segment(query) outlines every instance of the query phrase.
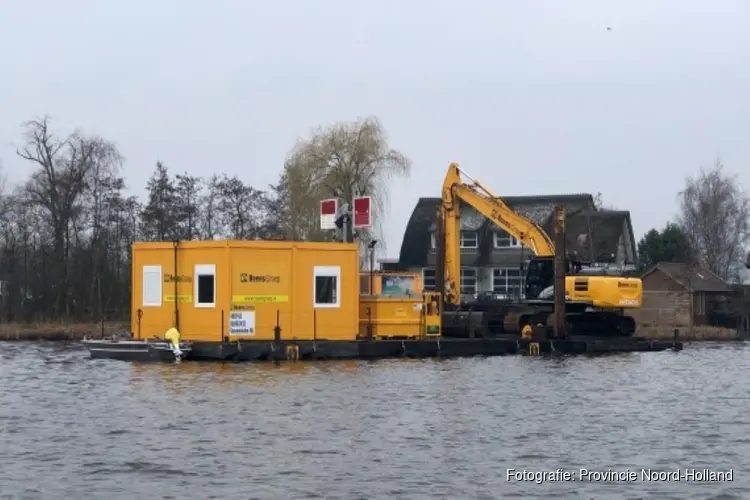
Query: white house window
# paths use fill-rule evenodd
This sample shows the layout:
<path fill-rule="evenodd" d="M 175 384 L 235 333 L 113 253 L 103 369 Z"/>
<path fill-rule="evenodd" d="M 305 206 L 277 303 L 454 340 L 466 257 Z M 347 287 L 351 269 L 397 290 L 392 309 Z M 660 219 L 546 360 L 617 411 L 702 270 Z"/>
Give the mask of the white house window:
<path fill-rule="evenodd" d="M 194 272 L 194 287 L 195 301 L 194 306 L 197 308 L 213 308 L 216 304 L 216 264 L 203 264 L 201 265 L 195 265 Z"/>
<path fill-rule="evenodd" d="M 507 296 L 508 297 L 519 297 L 523 296 L 524 279 L 521 269 L 517 268 L 493 268 L 492 283 L 493 293 Z"/>
<path fill-rule="evenodd" d="M 433 268 L 423 268 L 422 273 L 423 290 L 427 291 L 434 291 L 436 286 L 436 270 Z"/>
<path fill-rule="evenodd" d="M 460 238 L 460 248 L 465 249 L 474 249 L 478 248 L 478 236 L 477 232 L 473 231 L 461 231 Z"/>
<path fill-rule="evenodd" d="M 315 308 L 336 308 L 340 307 L 340 290 L 341 272 L 339 266 L 315 266 L 313 270 L 314 289 L 313 291 L 314 295 L 313 299 Z"/>
<path fill-rule="evenodd" d="M 477 270 L 474 268 L 461 268 L 461 273 L 460 277 L 461 283 L 461 294 L 469 295 L 473 295 L 477 293 Z"/>
<path fill-rule="evenodd" d="M 145 265 L 142 269 L 142 303 L 143 307 L 162 307 L 162 269 L 160 265 Z"/>
<path fill-rule="evenodd" d="M 498 249 L 503 248 L 518 248 L 522 246 L 521 242 L 504 231 L 499 231 L 494 233 L 494 247 Z"/>
<path fill-rule="evenodd" d="M 473 231 L 461 231 L 460 236 L 460 248 L 465 249 L 474 249 L 478 248 L 478 236 L 477 232 Z M 430 232 L 430 248 L 434 251 L 436 248 L 436 232 Z"/>

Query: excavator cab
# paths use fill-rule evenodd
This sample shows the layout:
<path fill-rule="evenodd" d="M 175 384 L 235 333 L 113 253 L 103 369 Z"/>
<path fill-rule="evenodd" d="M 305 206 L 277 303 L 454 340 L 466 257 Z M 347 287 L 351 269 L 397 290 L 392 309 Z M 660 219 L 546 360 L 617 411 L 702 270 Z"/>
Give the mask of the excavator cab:
<path fill-rule="evenodd" d="M 540 294 L 546 289 L 554 285 L 554 256 L 542 256 L 540 257 L 533 257 L 528 263 L 525 278 L 525 295 L 527 299 L 534 299 L 539 298 Z M 569 260 L 566 260 L 566 275 L 576 274 L 581 268 L 580 263 Z"/>

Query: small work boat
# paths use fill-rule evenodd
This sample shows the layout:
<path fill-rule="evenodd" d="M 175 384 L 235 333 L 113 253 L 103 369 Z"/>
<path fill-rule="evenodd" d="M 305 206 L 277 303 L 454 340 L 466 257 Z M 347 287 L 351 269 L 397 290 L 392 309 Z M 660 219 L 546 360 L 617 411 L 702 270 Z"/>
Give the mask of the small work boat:
<path fill-rule="evenodd" d="M 185 342 L 179 342 L 178 348 L 168 341 L 159 339 L 147 340 L 114 339 L 85 339 L 81 342 L 88 348 L 91 358 L 106 359 L 113 359 L 127 361 L 163 361 L 178 362 L 188 357 L 192 349 L 191 343 Z"/>

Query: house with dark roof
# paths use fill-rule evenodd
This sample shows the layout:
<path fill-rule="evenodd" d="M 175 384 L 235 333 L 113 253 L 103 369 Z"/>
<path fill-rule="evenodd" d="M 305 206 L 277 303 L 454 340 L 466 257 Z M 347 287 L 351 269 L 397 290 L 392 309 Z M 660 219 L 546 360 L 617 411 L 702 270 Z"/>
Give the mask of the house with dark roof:
<path fill-rule="evenodd" d="M 551 236 L 553 232 L 554 207 L 561 204 L 566 210 L 566 249 L 597 266 L 614 266 L 634 270 L 636 262 L 636 247 L 629 211 L 597 210 L 591 194 L 502 197 L 503 201 L 516 211 L 536 222 Z M 524 264 L 533 255 L 516 240 L 470 206 L 463 203 L 461 211 L 461 294 L 467 297 L 482 293 L 492 293 L 498 296 L 522 297 L 524 285 Z M 437 212 L 441 198 L 419 198 L 407 224 L 398 261 L 398 269 L 423 272 L 423 287 L 429 291 L 435 287 L 436 244 L 435 237 Z"/>
<path fill-rule="evenodd" d="M 696 326 L 711 324 L 711 316 L 714 312 L 723 311 L 730 298 L 734 295 L 732 288 L 716 274 L 699 266 L 676 262 L 659 262 L 646 271 L 642 276 L 643 288 L 643 306 L 631 315 L 643 326 L 658 326 L 685 327 L 690 325 L 690 314 L 693 318 L 692 324 Z"/>

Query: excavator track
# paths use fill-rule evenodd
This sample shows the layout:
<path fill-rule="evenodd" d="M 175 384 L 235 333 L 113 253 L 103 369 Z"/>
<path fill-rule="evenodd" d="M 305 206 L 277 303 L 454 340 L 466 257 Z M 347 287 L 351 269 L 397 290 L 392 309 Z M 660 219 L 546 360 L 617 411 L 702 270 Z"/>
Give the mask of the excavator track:
<path fill-rule="evenodd" d="M 565 315 L 567 335 L 597 336 L 608 337 L 630 337 L 635 334 L 636 324 L 632 317 L 609 312 L 605 312 L 593 311 L 595 312 L 571 313 Z"/>
<path fill-rule="evenodd" d="M 537 329 L 542 326 L 549 334 L 553 333 L 554 317 L 554 304 L 550 301 L 532 301 L 524 302 L 502 301 L 479 301 L 456 310 L 449 305 L 443 313 L 443 334 L 448 337 L 491 337 L 501 335 L 520 335 L 527 325 Z M 579 336 L 622 338 L 631 337 L 636 333 L 636 324 L 633 318 L 619 311 L 599 310 L 591 310 L 586 304 L 576 303 L 566 303 L 566 330 L 568 335 Z"/>
<path fill-rule="evenodd" d="M 579 336 L 618 337 L 630 337 L 634 335 L 636 330 L 636 323 L 632 317 L 616 312 L 587 310 L 574 304 L 566 304 L 571 310 L 565 311 L 566 334 Z M 546 327 L 550 332 L 554 324 L 553 307 L 551 303 L 541 304 L 517 304 L 506 312 L 503 323 L 503 329 L 505 334 L 519 334 L 527 324 L 533 327 Z"/>

